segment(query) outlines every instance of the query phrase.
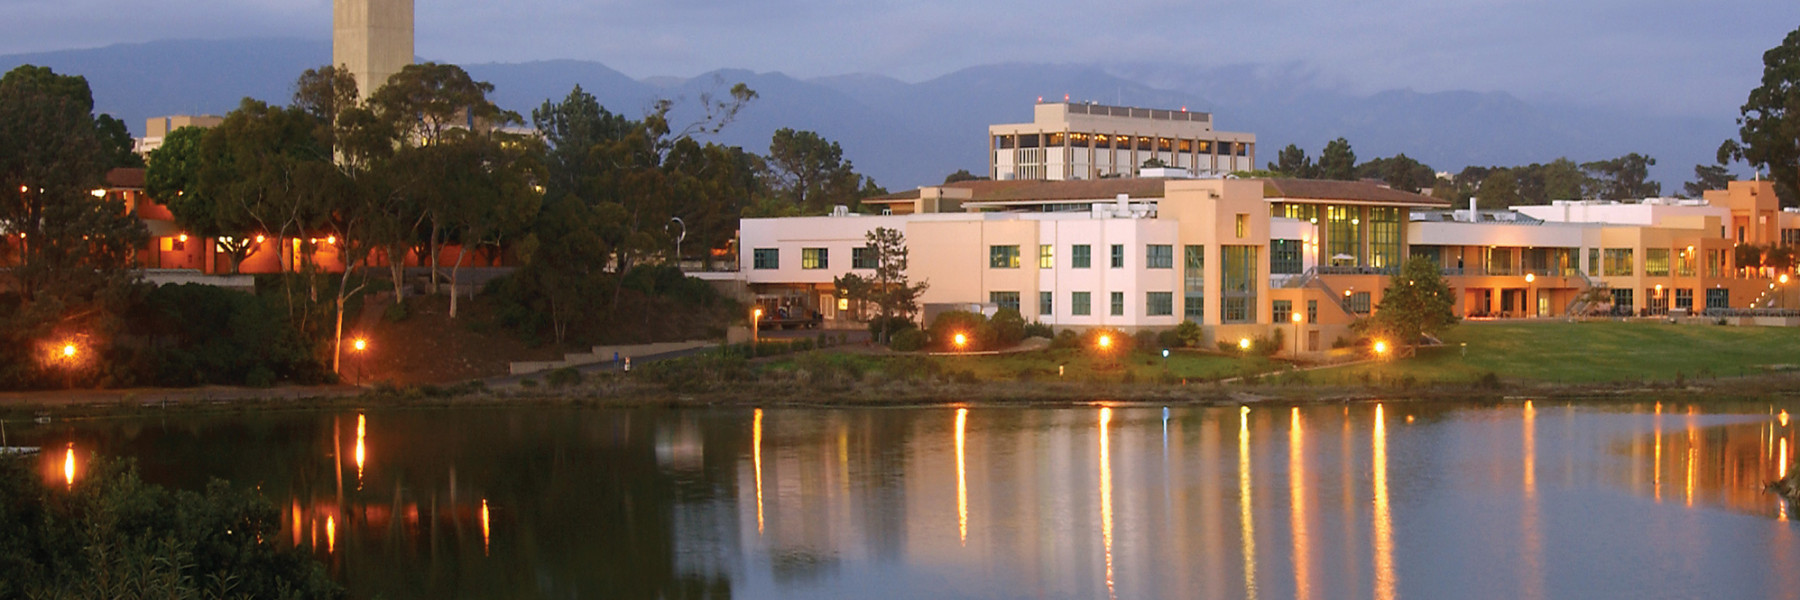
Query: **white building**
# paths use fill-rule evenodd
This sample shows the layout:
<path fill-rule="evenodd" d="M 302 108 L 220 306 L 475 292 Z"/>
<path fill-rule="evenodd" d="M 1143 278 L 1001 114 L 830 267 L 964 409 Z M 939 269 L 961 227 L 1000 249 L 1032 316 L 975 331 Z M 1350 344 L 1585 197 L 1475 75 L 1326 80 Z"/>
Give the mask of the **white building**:
<path fill-rule="evenodd" d="M 997 180 L 1058 180 L 1093 179 L 1138 175 L 1143 164 L 1153 159 L 1194 176 L 1222 175 L 1256 168 L 1255 135 L 1214 131 L 1210 113 L 1063 102 L 1039 102 L 1034 109 L 1034 122 L 990 126 L 990 178 Z"/>

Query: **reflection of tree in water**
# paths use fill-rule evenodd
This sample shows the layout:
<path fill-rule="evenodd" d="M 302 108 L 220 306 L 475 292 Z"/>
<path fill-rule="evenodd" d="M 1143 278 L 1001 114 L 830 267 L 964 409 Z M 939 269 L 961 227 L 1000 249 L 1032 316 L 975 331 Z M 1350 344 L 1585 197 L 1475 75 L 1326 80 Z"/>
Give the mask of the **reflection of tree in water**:
<path fill-rule="evenodd" d="M 258 487 L 283 510 L 283 530 L 294 530 L 291 503 L 300 505 L 302 541 L 316 546 L 335 574 L 360 597 L 488 597 L 729 598 L 731 556 L 678 560 L 676 512 L 705 523 L 728 523 L 704 534 L 735 536 L 737 517 L 732 504 L 737 450 L 747 445 L 747 434 L 723 427 L 704 428 L 702 471 L 696 479 L 659 470 L 653 444 L 656 414 L 582 411 L 551 415 L 530 411 L 376 412 L 369 415 L 365 479 L 359 492 L 352 454 L 356 415 L 287 414 L 183 419 L 174 426 L 95 422 L 77 436 L 95 439 L 101 453 L 141 457 L 146 480 L 195 489 L 212 475 Z M 490 507 L 492 537 L 485 552 L 479 507 L 484 498 Z M 325 551 L 323 517 L 333 517 L 335 556 Z M 705 545 L 713 552 L 729 552 L 739 544 L 733 539 Z M 344 459 L 333 459 L 334 432 Z"/>
<path fill-rule="evenodd" d="M 791 548 L 774 551 L 771 557 L 771 569 L 774 581 L 782 584 L 805 583 L 819 580 L 836 571 L 839 565 L 837 557 L 828 551 L 806 548 Z"/>

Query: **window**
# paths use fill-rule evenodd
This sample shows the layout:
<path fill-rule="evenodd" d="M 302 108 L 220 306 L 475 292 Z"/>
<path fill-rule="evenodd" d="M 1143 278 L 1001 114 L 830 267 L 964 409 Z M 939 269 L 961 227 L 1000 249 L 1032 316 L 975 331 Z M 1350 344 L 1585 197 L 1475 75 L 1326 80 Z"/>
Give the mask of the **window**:
<path fill-rule="evenodd" d="M 1591 276 L 1598 276 L 1601 272 L 1600 248 L 1589 248 L 1587 275 Z"/>
<path fill-rule="evenodd" d="M 1401 209 L 1393 207 L 1371 207 L 1369 211 L 1370 223 L 1370 266 L 1378 268 L 1396 268 L 1400 266 L 1402 255 L 1401 233 L 1402 227 Z"/>
<path fill-rule="evenodd" d="M 1302 274 L 1302 245 L 1300 240 L 1279 240 L 1271 240 L 1271 261 L 1270 270 L 1271 274 Z"/>
<path fill-rule="evenodd" d="M 1075 316 L 1086 316 L 1091 315 L 1091 292 L 1071 292 L 1071 314 Z"/>
<path fill-rule="evenodd" d="M 1091 245 L 1081 244 L 1079 245 L 1073 245 L 1071 249 L 1071 268 L 1085 269 L 1091 267 Z"/>
<path fill-rule="evenodd" d="M 1146 316 L 1173 316 L 1173 305 L 1172 292 L 1146 292 Z"/>
<path fill-rule="evenodd" d="M 1328 206 L 1326 211 L 1328 220 L 1327 235 L 1327 246 L 1332 266 L 1356 266 L 1361 264 L 1362 250 L 1359 209 L 1354 207 Z"/>
<path fill-rule="evenodd" d="M 1489 247 L 1487 254 L 1488 258 L 1485 272 L 1489 275 L 1510 275 L 1519 274 L 1514 270 L 1513 259 L 1513 249 L 1506 247 Z"/>
<path fill-rule="evenodd" d="M 1111 245 L 1111 268 L 1124 268 L 1124 246 L 1119 244 Z"/>
<path fill-rule="evenodd" d="M 1015 291 L 995 291 L 989 293 L 989 302 L 995 304 L 1000 308 L 1005 309 L 1011 309 L 1017 312 L 1020 308 L 1020 293 Z"/>
<path fill-rule="evenodd" d="M 1110 313 L 1113 316 L 1124 316 L 1124 292 L 1110 292 L 1110 302 L 1111 306 Z"/>
<path fill-rule="evenodd" d="M 1020 267 L 1019 245 L 992 245 L 990 249 L 990 267 L 1011 269 Z"/>
<path fill-rule="evenodd" d="M 1683 277 L 1694 277 L 1696 272 L 1695 265 L 1697 258 L 1689 248 L 1681 252 L 1677 255 L 1676 270 L 1676 276 Z"/>
<path fill-rule="evenodd" d="M 1725 270 L 1726 255 L 1724 250 L 1706 249 L 1707 263 L 1707 277 L 1717 278 L 1722 277 Z"/>
<path fill-rule="evenodd" d="M 1645 259 L 1645 276 L 1659 277 L 1670 275 L 1670 250 L 1666 248 L 1647 248 Z"/>
<path fill-rule="evenodd" d="M 852 249 L 852 269 L 874 269 L 878 268 L 878 259 L 876 253 L 875 248 L 866 246 Z"/>
<path fill-rule="evenodd" d="M 1257 246 L 1223 246 L 1222 251 L 1221 294 L 1224 304 L 1223 323 L 1250 323 L 1256 321 L 1256 298 L 1258 289 Z"/>
<path fill-rule="evenodd" d="M 1235 215 L 1235 232 L 1237 238 L 1242 239 L 1248 236 L 1249 224 L 1249 214 L 1240 213 Z"/>
<path fill-rule="evenodd" d="M 1054 268 L 1054 245 L 1039 245 L 1038 258 L 1038 268 L 1043 269 L 1050 269 Z"/>
<path fill-rule="evenodd" d="M 1603 250 L 1602 276 L 1633 276 L 1633 249 L 1627 248 L 1608 248 Z"/>
<path fill-rule="evenodd" d="M 1004 150 L 1012 149 L 1015 145 L 1014 136 L 1008 135 L 1002 135 L 1000 136 L 995 136 L 995 149 Z"/>
<path fill-rule="evenodd" d="M 1634 312 L 1633 294 L 1633 290 L 1629 288 L 1615 288 L 1611 290 L 1613 297 L 1613 312 L 1616 314 L 1629 314 Z"/>
<path fill-rule="evenodd" d="M 1351 293 L 1348 297 L 1348 307 L 1353 314 L 1364 315 L 1371 313 L 1371 293 L 1367 291 L 1358 291 Z"/>
<path fill-rule="evenodd" d="M 1271 216 L 1290 218 L 1314 224 L 1318 223 L 1320 206 L 1316 204 L 1281 203 L 1273 206 Z"/>
<path fill-rule="evenodd" d="M 1054 132 L 1052 133 L 1045 134 L 1045 146 L 1050 147 L 1063 147 L 1066 143 L 1066 137 L 1064 133 L 1060 132 Z"/>
<path fill-rule="evenodd" d="M 1199 323 L 1203 322 L 1204 314 L 1204 246 L 1187 244 L 1184 248 L 1184 318 Z"/>
<path fill-rule="evenodd" d="M 829 267 L 828 262 L 828 251 L 824 248 L 802 248 L 802 269 L 826 269 Z"/>
<path fill-rule="evenodd" d="M 1146 268 L 1155 269 L 1171 269 L 1173 265 L 1172 245 L 1164 245 L 1152 244 L 1146 246 Z"/>
<path fill-rule="evenodd" d="M 1691 311 L 1693 308 L 1693 289 L 1676 289 L 1674 292 L 1674 308 L 1679 309 L 1685 309 Z"/>
<path fill-rule="evenodd" d="M 1718 288 L 1707 289 L 1705 296 L 1706 310 L 1730 308 L 1729 295 L 1730 290 Z"/>
<path fill-rule="evenodd" d="M 1293 306 L 1291 300 L 1273 300 L 1271 306 L 1271 318 L 1274 323 L 1279 324 L 1288 323 L 1291 321 L 1293 313 Z"/>
<path fill-rule="evenodd" d="M 1306 320 L 1308 324 L 1316 324 L 1318 319 L 1318 304 L 1317 300 L 1307 300 L 1307 311 Z"/>
<path fill-rule="evenodd" d="M 779 269 L 779 250 L 776 248 L 757 248 L 753 250 L 753 269 Z"/>
<path fill-rule="evenodd" d="M 1041 317 L 1054 315 L 1053 304 L 1054 292 L 1039 292 L 1038 313 Z"/>

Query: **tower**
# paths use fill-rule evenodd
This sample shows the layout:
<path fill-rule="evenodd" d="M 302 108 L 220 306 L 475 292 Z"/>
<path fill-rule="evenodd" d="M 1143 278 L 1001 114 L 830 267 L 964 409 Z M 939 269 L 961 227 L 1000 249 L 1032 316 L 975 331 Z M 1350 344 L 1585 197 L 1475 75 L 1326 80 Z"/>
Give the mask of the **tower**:
<path fill-rule="evenodd" d="M 414 0 L 333 0 L 333 65 L 347 68 L 355 77 L 360 95 L 366 97 L 405 66 L 413 63 L 414 54 Z"/>

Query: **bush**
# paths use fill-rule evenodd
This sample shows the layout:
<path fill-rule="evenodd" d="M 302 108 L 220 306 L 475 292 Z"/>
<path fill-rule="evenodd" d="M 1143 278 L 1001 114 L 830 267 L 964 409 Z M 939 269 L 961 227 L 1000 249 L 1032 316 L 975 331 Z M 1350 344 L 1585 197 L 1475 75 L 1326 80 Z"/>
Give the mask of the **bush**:
<path fill-rule="evenodd" d="M 982 350 L 985 344 L 992 340 L 992 334 L 988 332 L 988 321 L 983 315 L 965 311 L 948 311 L 938 315 L 929 326 L 930 341 L 933 347 L 943 350 L 959 350 L 955 347 L 954 338 L 959 332 L 965 336 L 966 344 L 961 350 Z"/>
<path fill-rule="evenodd" d="M 583 375 L 573 367 L 563 367 L 550 371 L 546 376 L 546 382 L 550 388 L 560 388 L 578 385 L 582 382 Z"/>
<path fill-rule="evenodd" d="M 1178 346 L 1194 348 L 1201 347 L 1204 342 L 1204 329 L 1198 324 L 1190 320 L 1185 320 L 1172 331 L 1174 336 L 1179 342 Z"/>
<path fill-rule="evenodd" d="M 1149 330 L 1143 330 L 1136 333 L 1133 337 L 1136 349 L 1151 352 L 1155 352 L 1161 348 L 1161 338 L 1157 332 Z"/>
<path fill-rule="evenodd" d="M 134 307 L 127 320 L 127 335 L 141 342 L 130 347 L 125 355 L 112 357 L 117 363 L 130 365 L 132 383 L 162 386 L 187 386 L 213 384 L 266 386 L 282 381 L 313 383 L 331 380 L 329 370 L 311 353 L 313 348 L 289 322 L 284 314 L 266 300 L 244 292 L 199 284 L 167 285 L 149 290 L 141 303 Z"/>
<path fill-rule="evenodd" d="M 1026 338 L 1037 337 L 1048 339 L 1053 339 L 1055 336 L 1055 332 L 1052 326 L 1038 322 L 1027 323 L 1024 332 Z"/>
<path fill-rule="evenodd" d="M 1009 308 L 1000 308 L 988 322 L 988 326 L 986 330 L 988 337 L 984 344 L 987 348 L 994 349 L 1013 347 L 1026 338 L 1026 323 L 1018 310 Z"/>
<path fill-rule="evenodd" d="M 410 307 L 404 302 L 397 302 L 389 305 L 384 309 L 382 317 L 383 321 L 391 323 L 398 323 L 403 321 L 410 317 Z"/>
<path fill-rule="evenodd" d="M 1057 334 L 1053 339 L 1050 347 L 1054 349 L 1063 349 L 1076 348 L 1081 346 L 1083 342 L 1083 336 L 1075 331 L 1068 329 L 1064 329 Z"/>
<path fill-rule="evenodd" d="M 891 350 L 903 352 L 913 352 L 924 348 L 928 342 L 928 337 L 926 333 L 917 329 L 908 328 L 901 331 L 894 336 L 890 345 Z"/>
<path fill-rule="evenodd" d="M 70 490 L 54 489 L 35 471 L 36 461 L 4 460 L 0 462 L 0 498 L 7 499 L 0 516 L 0 598 L 61 597 L 94 598 L 154 597 L 339 598 L 343 592 L 304 548 L 295 548 L 283 540 L 281 514 L 266 498 L 215 479 L 202 492 L 174 491 L 142 482 L 128 462 L 93 460 Z"/>
<path fill-rule="evenodd" d="M 910 329 L 917 329 L 917 325 L 908 318 L 896 316 L 884 318 L 877 316 L 869 322 L 868 327 L 872 340 L 878 342 L 885 340 L 891 340 L 901 332 Z"/>

